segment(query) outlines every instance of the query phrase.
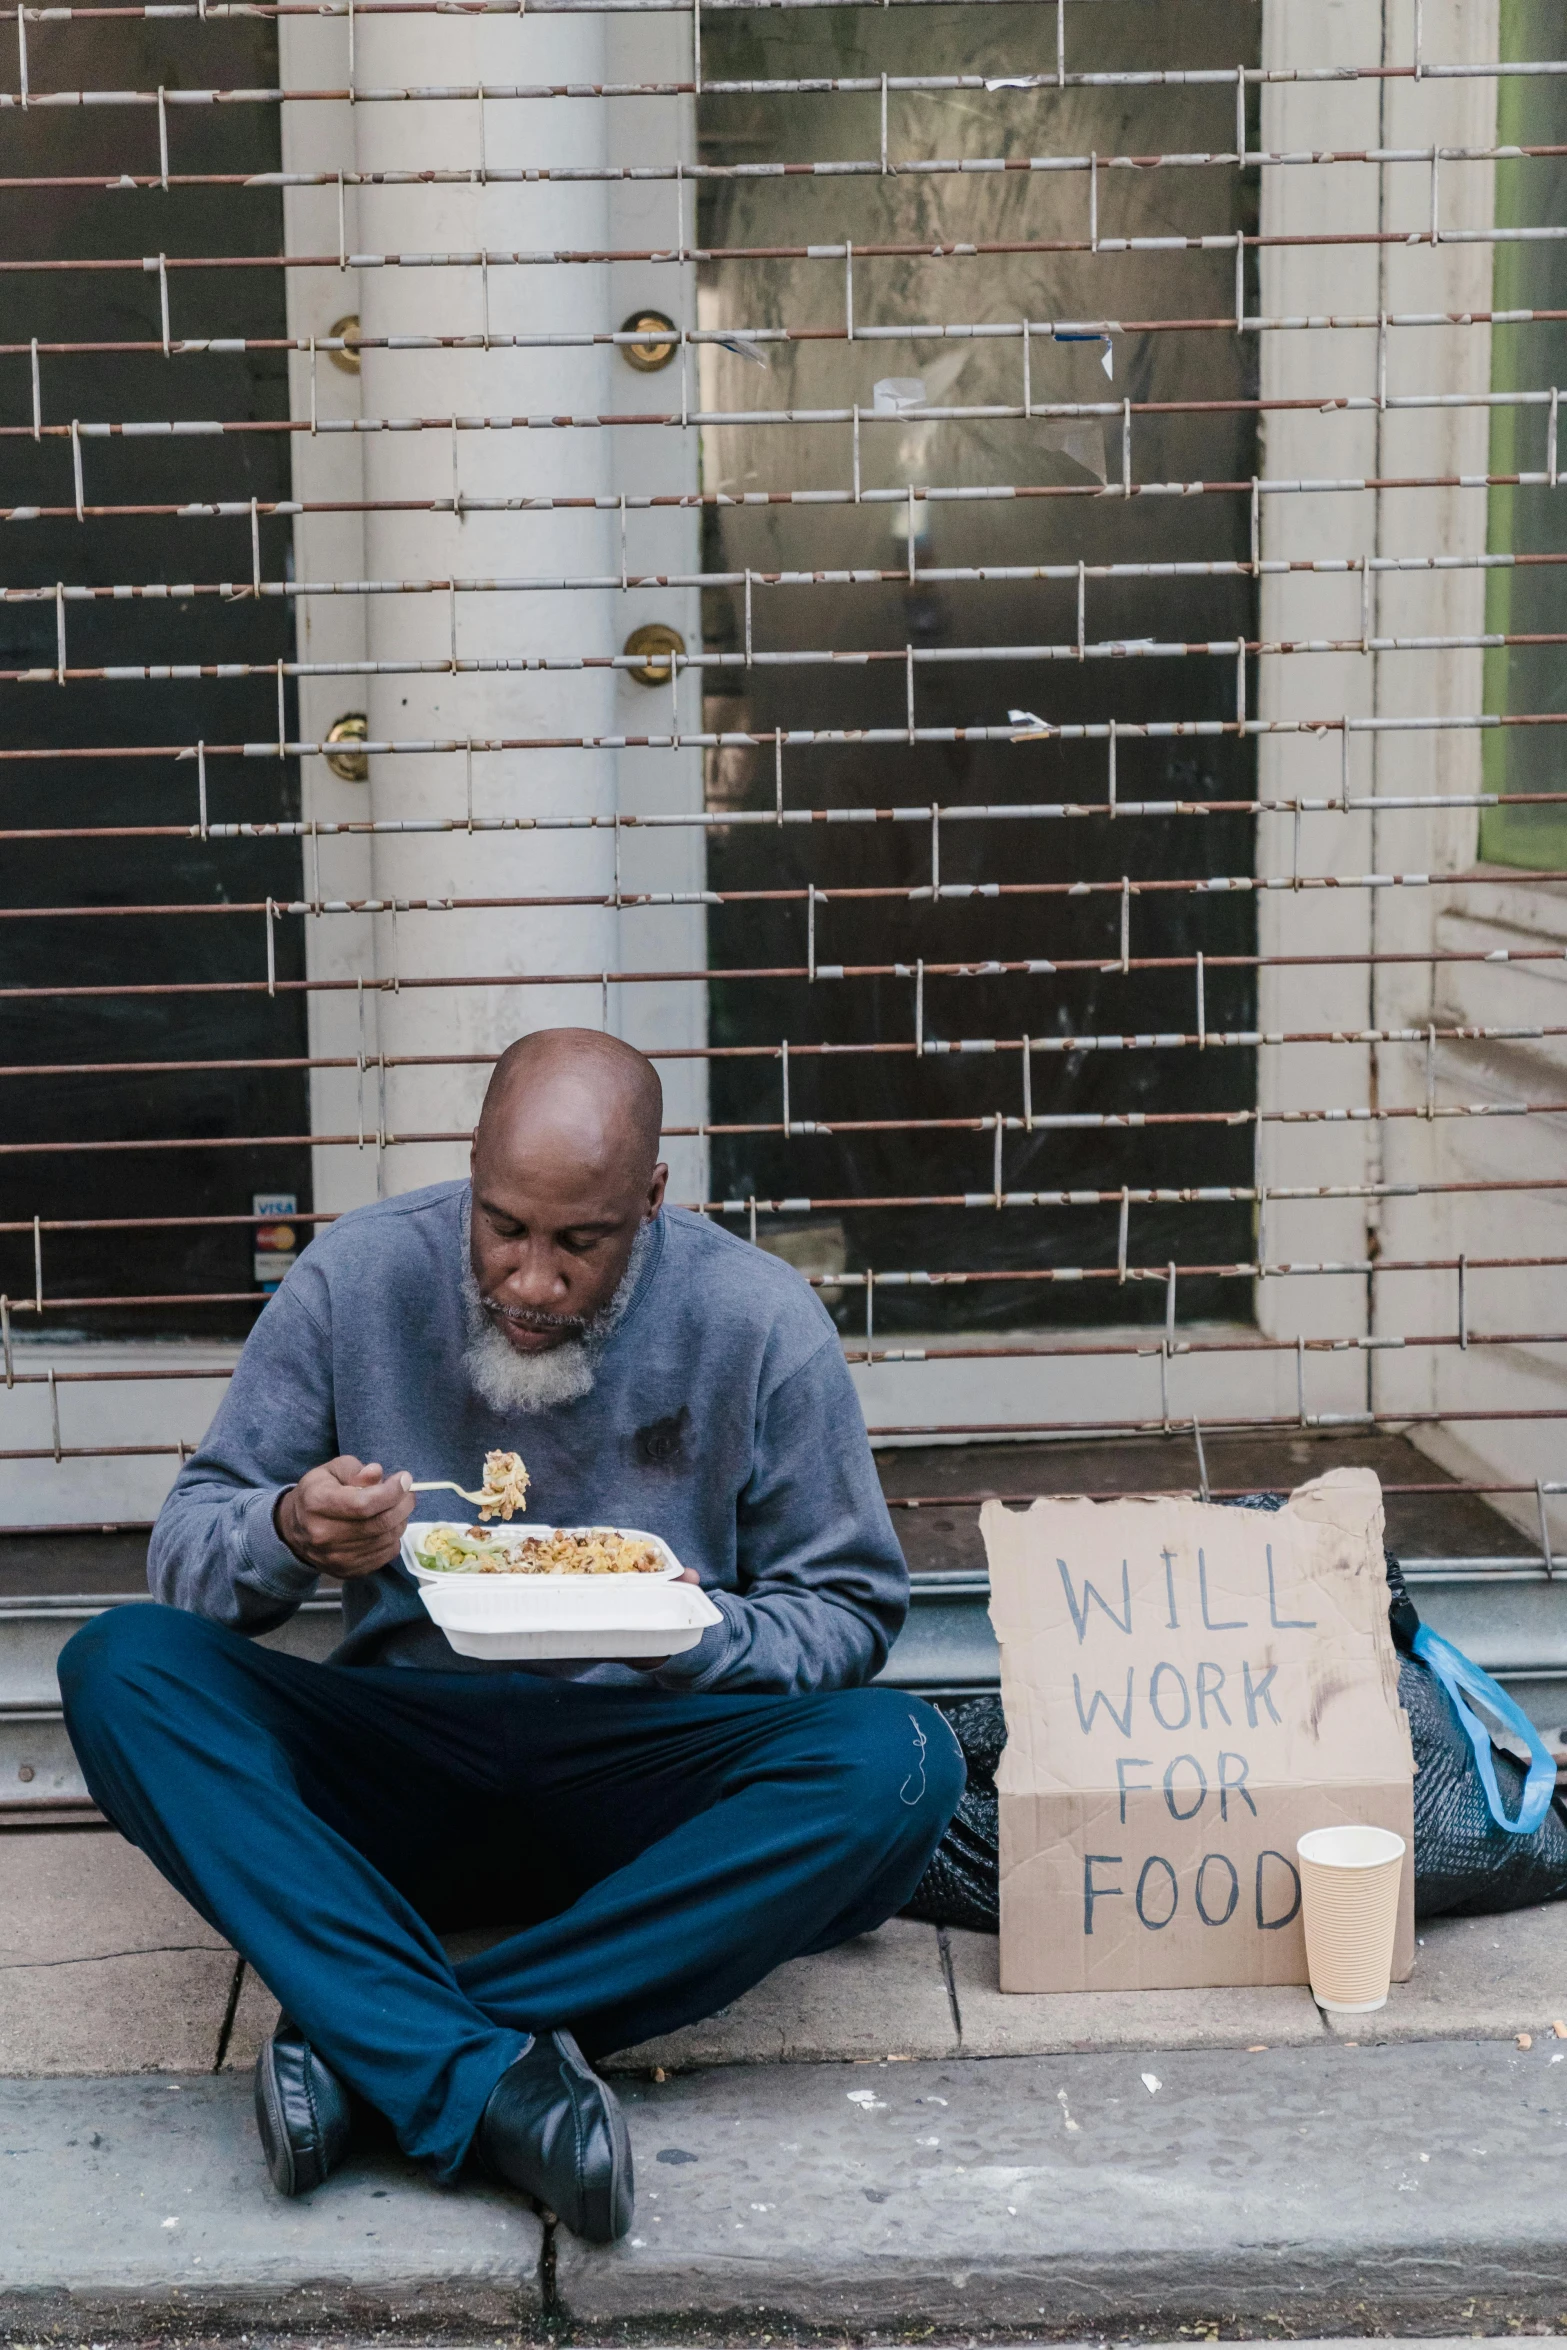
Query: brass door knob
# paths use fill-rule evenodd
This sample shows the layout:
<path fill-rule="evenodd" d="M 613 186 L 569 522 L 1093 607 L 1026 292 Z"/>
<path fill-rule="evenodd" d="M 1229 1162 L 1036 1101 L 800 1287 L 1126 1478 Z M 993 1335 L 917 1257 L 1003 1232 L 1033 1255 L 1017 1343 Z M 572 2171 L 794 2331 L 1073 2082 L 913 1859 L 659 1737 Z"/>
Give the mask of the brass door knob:
<path fill-rule="evenodd" d="M 331 339 L 341 339 L 345 348 L 328 352 L 329 361 L 342 371 L 354 375 L 361 373 L 361 359 L 358 347 L 361 336 L 361 324 L 358 314 L 347 314 L 333 322 L 328 331 Z"/>
<path fill-rule="evenodd" d="M 624 673 L 643 686 L 667 685 L 672 673 L 674 658 L 686 654 L 685 641 L 678 631 L 664 623 L 650 623 L 637 628 L 626 639 L 623 651 L 626 656 L 642 656 L 637 666 Z"/>
<path fill-rule="evenodd" d="M 368 734 L 367 719 L 364 713 L 349 713 L 338 718 L 329 729 L 325 738 L 327 744 L 340 746 L 337 750 L 329 749 L 324 753 L 327 766 L 334 775 L 344 782 L 363 783 L 369 780 L 369 761 L 367 751 L 352 746 L 365 744 Z"/>
<path fill-rule="evenodd" d="M 656 310 L 641 310 L 627 317 L 619 331 L 623 334 L 662 334 L 666 339 L 619 345 L 621 356 L 632 369 L 639 372 L 657 372 L 670 364 L 678 349 L 679 330 L 668 316 Z"/>

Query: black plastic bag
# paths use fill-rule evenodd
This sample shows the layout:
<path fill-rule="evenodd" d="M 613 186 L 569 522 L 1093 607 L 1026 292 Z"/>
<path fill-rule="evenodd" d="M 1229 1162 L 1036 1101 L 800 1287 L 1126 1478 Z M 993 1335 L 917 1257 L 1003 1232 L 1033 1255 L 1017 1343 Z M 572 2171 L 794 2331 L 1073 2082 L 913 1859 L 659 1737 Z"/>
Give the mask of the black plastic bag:
<path fill-rule="evenodd" d="M 1411 1650 L 1420 1621 L 1395 1558 L 1386 1553 L 1390 1627 L 1400 1655 L 1400 1698 L 1408 1715 L 1417 1770 L 1414 1785 L 1415 1900 L 1417 1917 L 1491 1914 L 1567 1897 L 1567 1809 L 1558 1795 L 1540 1827 L 1530 1835 L 1512 1835 L 1493 1820 L 1467 1735 L 1444 1688 Z M 964 1751 L 969 1787 L 904 1915 L 924 1921 L 994 1932 L 999 1930 L 997 1767 L 1007 1732 L 999 1696 L 983 1696 L 942 1707 Z M 1526 1772 L 1518 1762 L 1498 1748 L 1494 1767 L 1506 1809 L 1516 1815 Z M 1241 1496 L 1232 1506 L 1271 1512 L 1283 1506 L 1283 1494 Z"/>
<path fill-rule="evenodd" d="M 1446 1691 L 1419 1658 L 1406 1654 L 1400 1657 L 1400 1698 L 1408 1714 L 1417 1766 L 1414 1793 L 1416 1915 L 1422 1919 L 1445 1915 L 1481 1915 L 1550 1902 L 1567 1895 L 1567 1830 L 1561 1797 L 1554 1798 L 1541 1826 L 1529 1835 L 1512 1835 L 1493 1820 L 1469 1742 Z M 1511 1755 L 1497 1748 L 1493 1762 L 1504 1805 L 1516 1816 L 1526 1771 Z"/>

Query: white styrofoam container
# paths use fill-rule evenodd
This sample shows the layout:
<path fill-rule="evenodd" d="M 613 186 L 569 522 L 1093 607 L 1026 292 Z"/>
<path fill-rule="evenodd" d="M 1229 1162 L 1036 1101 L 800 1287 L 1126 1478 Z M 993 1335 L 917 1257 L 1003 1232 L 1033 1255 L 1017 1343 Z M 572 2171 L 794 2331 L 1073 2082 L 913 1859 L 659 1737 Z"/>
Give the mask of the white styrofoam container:
<path fill-rule="evenodd" d="M 640 1535 L 664 1553 L 668 1563 L 663 1572 L 631 1575 L 521 1575 L 433 1572 L 418 1565 L 414 1546 L 438 1520 L 409 1525 L 403 1537 L 403 1561 L 418 1581 L 424 1608 L 458 1654 L 482 1659 L 505 1660 L 663 1657 L 692 1648 L 721 1614 L 699 1587 L 679 1581 L 681 1563 L 655 1535 Z M 535 1524 L 528 1532 L 554 1531 Z"/>
<path fill-rule="evenodd" d="M 452 1577 L 420 1585 L 425 1608 L 457 1653 L 476 1658 L 518 1660 L 665 1657 L 693 1647 L 721 1614 L 698 1586 L 648 1577 L 496 1577 Z"/>

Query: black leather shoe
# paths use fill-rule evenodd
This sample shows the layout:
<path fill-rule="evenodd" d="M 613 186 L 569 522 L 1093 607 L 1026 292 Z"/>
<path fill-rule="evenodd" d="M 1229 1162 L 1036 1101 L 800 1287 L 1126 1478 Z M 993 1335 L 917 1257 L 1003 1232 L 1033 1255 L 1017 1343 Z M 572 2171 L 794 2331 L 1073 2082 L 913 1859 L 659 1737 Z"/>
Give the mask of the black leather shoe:
<path fill-rule="evenodd" d="M 634 2198 L 632 2158 L 624 2116 L 616 2096 L 588 2064 L 570 2033 L 562 2030 L 537 2035 L 526 2053 L 503 2074 L 486 2104 L 475 2140 L 475 2153 L 491 2175 L 530 2194 L 586 2242 L 604 2244 L 623 2236 L 631 2224 Z"/>
<path fill-rule="evenodd" d="M 257 2057 L 254 2097 L 257 2124 L 270 2177 L 282 2196 L 299 2196 L 322 2184 L 347 2151 L 352 2126 L 348 2091 L 291 2020 L 283 2016 Z"/>

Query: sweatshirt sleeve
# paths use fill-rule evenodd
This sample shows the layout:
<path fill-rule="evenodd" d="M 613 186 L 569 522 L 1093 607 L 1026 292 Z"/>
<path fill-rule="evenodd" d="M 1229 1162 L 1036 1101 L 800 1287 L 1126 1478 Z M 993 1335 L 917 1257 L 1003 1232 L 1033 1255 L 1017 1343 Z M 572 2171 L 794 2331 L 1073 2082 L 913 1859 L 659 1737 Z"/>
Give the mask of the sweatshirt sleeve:
<path fill-rule="evenodd" d="M 753 1471 L 738 1505 L 739 1592 L 711 1589 L 706 1594 L 723 1615 L 696 1647 L 670 1660 L 654 1677 L 663 1686 L 706 1692 L 798 1693 L 861 1685 L 881 1670 L 908 1609 L 907 1569 L 886 1508 L 855 1390 L 834 1333 L 759 1405 Z"/>
<path fill-rule="evenodd" d="M 316 1573 L 297 1559 L 274 1529 L 273 1510 L 280 1495 L 311 1467 L 337 1454 L 329 1338 L 303 1294 L 311 1284 L 302 1265 L 266 1305 L 242 1351 L 226 1395 L 200 1447 L 178 1475 L 153 1529 L 148 1558 L 148 1583 L 155 1598 L 246 1633 L 266 1632 L 286 1620 L 315 1587 Z"/>

